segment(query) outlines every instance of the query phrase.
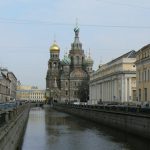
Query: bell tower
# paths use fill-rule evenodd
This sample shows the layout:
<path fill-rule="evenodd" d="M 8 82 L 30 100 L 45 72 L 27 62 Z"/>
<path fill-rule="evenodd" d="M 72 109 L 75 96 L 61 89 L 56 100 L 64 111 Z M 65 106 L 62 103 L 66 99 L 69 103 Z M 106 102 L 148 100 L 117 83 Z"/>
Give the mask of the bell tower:
<path fill-rule="evenodd" d="M 84 50 L 82 48 L 82 44 L 79 39 L 79 28 L 76 24 L 76 27 L 74 28 L 75 38 L 74 36 L 74 41 L 71 45 L 71 49 L 69 55 L 69 56 L 71 60 L 71 66 L 72 68 L 70 69 L 78 68 L 82 68 L 83 65 L 85 60 Z"/>
<path fill-rule="evenodd" d="M 54 41 L 50 48 L 50 58 L 48 62 L 48 69 L 46 79 L 46 89 L 49 89 L 50 96 L 49 96 L 51 100 L 59 100 L 59 96 L 60 80 L 60 60 L 59 56 L 60 52 L 60 49 L 56 42 L 57 41 Z M 57 88 L 56 86 L 57 84 Z"/>

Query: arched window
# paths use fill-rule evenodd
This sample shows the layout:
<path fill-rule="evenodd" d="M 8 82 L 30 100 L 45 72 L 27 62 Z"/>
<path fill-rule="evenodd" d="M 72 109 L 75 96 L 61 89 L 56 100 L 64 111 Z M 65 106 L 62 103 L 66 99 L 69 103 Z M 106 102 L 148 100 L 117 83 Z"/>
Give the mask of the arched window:
<path fill-rule="evenodd" d="M 82 65 L 84 61 L 84 57 L 82 57 Z"/>
<path fill-rule="evenodd" d="M 52 63 L 50 61 L 50 69 L 52 67 Z"/>
<path fill-rule="evenodd" d="M 71 56 L 71 64 L 73 64 L 73 56 Z"/>
<path fill-rule="evenodd" d="M 76 56 L 76 63 L 79 64 L 79 56 Z"/>
<path fill-rule="evenodd" d="M 53 64 L 55 68 L 57 64 L 57 63 L 55 61 Z"/>

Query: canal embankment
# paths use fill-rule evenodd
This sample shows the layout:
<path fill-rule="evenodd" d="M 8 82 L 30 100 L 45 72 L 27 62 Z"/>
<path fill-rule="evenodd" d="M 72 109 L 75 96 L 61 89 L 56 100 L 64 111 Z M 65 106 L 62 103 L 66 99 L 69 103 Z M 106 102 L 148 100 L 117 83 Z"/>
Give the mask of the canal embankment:
<path fill-rule="evenodd" d="M 28 116 L 30 108 L 30 104 L 28 103 L 26 104 L 24 104 L 17 107 L 16 108 L 3 111 L 0 112 L 0 150 L 14 150 L 21 149 L 18 147 L 20 147 L 23 137 L 25 131 L 26 125 L 28 118 Z"/>
<path fill-rule="evenodd" d="M 101 124 L 115 128 L 115 129 L 124 131 L 132 134 L 137 135 L 140 137 L 142 137 L 150 139 L 150 114 L 148 109 L 144 109 L 131 107 L 126 107 L 106 106 L 101 106 L 83 105 L 63 104 L 54 104 L 54 109 L 81 117 L 98 123 Z"/>

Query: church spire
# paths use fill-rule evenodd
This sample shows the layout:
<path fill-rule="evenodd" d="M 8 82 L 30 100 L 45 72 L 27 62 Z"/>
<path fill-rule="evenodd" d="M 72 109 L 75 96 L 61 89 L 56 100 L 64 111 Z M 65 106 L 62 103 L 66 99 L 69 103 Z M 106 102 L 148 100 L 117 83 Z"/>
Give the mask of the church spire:
<path fill-rule="evenodd" d="M 78 23 L 78 19 L 76 17 L 76 27 L 74 29 L 75 34 L 75 38 L 79 38 L 79 30 Z"/>
<path fill-rule="evenodd" d="M 75 35 L 74 42 L 72 44 L 72 49 L 75 50 L 82 50 L 82 45 L 79 40 L 79 29 L 77 21 L 76 23 L 76 27 L 74 29 Z"/>

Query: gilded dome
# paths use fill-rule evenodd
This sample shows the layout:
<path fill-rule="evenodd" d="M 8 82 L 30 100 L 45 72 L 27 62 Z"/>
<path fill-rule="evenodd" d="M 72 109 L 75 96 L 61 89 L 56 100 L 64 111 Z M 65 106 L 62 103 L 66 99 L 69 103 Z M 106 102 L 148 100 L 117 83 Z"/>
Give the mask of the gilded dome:
<path fill-rule="evenodd" d="M 56 42 L 54 40 L 54 42 L 50 48 L 50 52 L 54 52 L 59 53 L 60 51 L 60 49 Z"/>

